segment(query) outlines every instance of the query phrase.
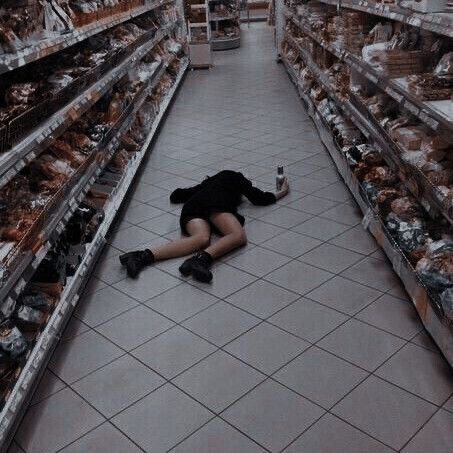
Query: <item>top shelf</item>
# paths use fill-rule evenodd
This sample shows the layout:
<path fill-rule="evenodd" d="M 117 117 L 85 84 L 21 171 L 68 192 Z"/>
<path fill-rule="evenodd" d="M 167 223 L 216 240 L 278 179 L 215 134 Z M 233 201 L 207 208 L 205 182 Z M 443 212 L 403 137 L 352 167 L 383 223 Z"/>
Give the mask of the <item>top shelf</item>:
<path fill-rule="evenodd" d="M 83 27 L 77 28 L 69 33 L 63 34 L 42 40 L 34 45 L 23 49 L 13 54 L 5 54 L 0 56 L 0 75 L 26 65 L 34 61 L 41 59 L 85 40 L 92 36 L 154 9 L 173 1 L 174 0 L 155 0 L 149 2 L 145 5 L 131 10 L 124 13 L 120 13 L 92 23 Z"/>
<path fill-rule="evenodd" d="M 372 0 L 319 0 L 320 2 L 332 5 L 356 10 L 387 18 L 396 21 L 402 22 L 439 34 L 453 38 L 453 13 L 422 13 L 413 11 L 409 9 L 398 7 L 397 5 L 379 4 Z"/>
<path fill-rule="evenodd" d="M 442 128 L 451 132 L 453 131 L 453 111 L 450 100 L 442 101 L 423 101 L 417 98 L 409 92 L 406 78 L 392 79 L 386 76 L 355 55 L 352 54 L 346 50 L 326 41 L 320 36 L 310 30 L 299 16 L 289 9 L 286 12 L 286 17 L 321 46 L 356 70 L 386 93 L 401 105 L 400 107 L 409 111 L 416 117 L 436 131 Z"/>

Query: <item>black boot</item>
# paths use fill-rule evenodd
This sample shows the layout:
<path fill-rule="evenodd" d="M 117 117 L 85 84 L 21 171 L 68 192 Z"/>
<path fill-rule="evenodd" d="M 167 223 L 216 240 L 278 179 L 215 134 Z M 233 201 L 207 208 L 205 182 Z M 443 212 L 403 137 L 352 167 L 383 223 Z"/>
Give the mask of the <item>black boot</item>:
<path fill-rule="evenodd" d="M 185 276 L 192 274 L 195 279 L 201 282 L 205 283 L 209 283 L 213 277 L 212 273 L 209 269 L 213 261 L 213 259 L 209 253 L 203 251 L 198 253 L 195 256 L 188 259 L 181 265 L 179 269 L 181 273 Z"/>
<path fill-rule="evenodd" d="M 126 266 L 128 276 L 132 278 L 136 278 L 143 269 L 154 262 L 154 256 L 148 248 L 143 250 L 131 252 L 124 254 L 119 257 L 121 264 Z"/>

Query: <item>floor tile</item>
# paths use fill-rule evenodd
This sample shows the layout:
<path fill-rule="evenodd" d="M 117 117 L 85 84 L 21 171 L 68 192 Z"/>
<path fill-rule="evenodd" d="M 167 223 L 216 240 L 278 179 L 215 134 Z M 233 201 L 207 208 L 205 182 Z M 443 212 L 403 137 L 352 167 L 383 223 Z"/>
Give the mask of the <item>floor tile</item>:
<path fill-rule="evenodd" d="M 453 393 L 453 382 L 451 369 L 443 358 L 438 354 L 412 344 L 407 344 L 387 362 L 377 370 L 376 374 L 381 377 L 437 405 L 442 405 Z"/>
<path fill-rule="evenodd" d="M 453 439 L 453 414 L 442 410 L 439 410 L 433 417 L 415 436 L 402 451 L 404 453 L 419 453 L 429 451 L 440 453 L 446 453 L 450 452 Z"/>
<path fill-rule="evenodd" d="M 290 443 L 323 414 L 323 410 L 302 397 L 274 382 L 268 380 L 259 386 L 231 407 L 222 415 L 226 420 L 251 437 L 266 448 L 272 451 L 279 451 Z"/>
<path fill-rule="evenodd" d="M 346 204 L 340 204 L 322 213 L 321 216 L 322 217 L 342 223 L 346 225 L 353 226 L 358 225 L 361 221 L 361 212 L 359 208 L 355 206 L 350 206 Z M 318 192 L 317 195 L 321 196 Z"/>
<path fill-rule="evenodd" d="M 228 297 L 226 301 L 260 318 L 265 319 L 297 299 L 299 295 L 277 286 L 263 280 L 259 280 Z"/>
<path fill-rule="evenodd" d="M 16 441 L 27 452 L 33 453 L 52 452 L 59 450 L 102 423 L 105 419 L 70 389 L 67 388 L 31 407 L 27 412 L 16 435 Z"/>
<path fill-rule="evenodd" d="M 235 356 L 263 372 L 267 374 L 271 374 L 294 358 L 311 345 L 306 342 L 267 323 L 262 323 L 226 346 L 224 349 Z"/>
<path fill-rule="evenodd" d="M 266 280 L 278 285 L 296 292 L 302 295 L 314 289 L 331 278 L 333 274 L 322 270 L 301 262 L 296 261 L 292 261 L 271 273 L 266 276 Z"/>
<path fill-rule="evenodd" d="M 356 226 L 333 239 L 332 238 L 330 242 L 341 247 L 360 253 L 367 255 L 373 252 L 378 249 L 378 245 L 370 233 L 363 229 L 362 225 L 358 225 Z"/>
<path fill-rule="evenodd" d="M 265 379 L 264 375 L 254 370 L 254 369 L 222 351 L 217 351 L 176 378 L 173 382 L 180 388 L 213 411 L 219 413 L 259 383 Z M 228 375 L 228 379 L 223 378 Z"/>
<path fill-rule="evenodd" d="M 228 260 L 228 264 L 259 277 L 261 277 L 269 273 L 287 263 L 292 259 L 290 258 L 275 252 L 259 247 L 255 247 L 249 250 L 246 250 L 242 253 Z"/>
<path fill-rule="evenodd" d="M 301 299 L 269 318 L 269 322 L 278 326 L 310 342 L 315 342 L 319 340 L 349 318 L 331 309 L 304 298 Z"/>
<path fill-rule="evenodd" d="M 81 321 L 73 315 L 64 330 L 60 340 L 63 342 L 71 339 L 91 329 L 89 326 Z"/>
<path fill-rule="evenodd" d="M 152 200 L 160 197 L 166 195 L 166 191 L 163 189 L 150 184 L 163 179 L 168 175 L 165 173 L 160 171 L 156 171 L 148 174 L 148 176 L 143 180 L 150 183 L 148 184 L 138 184 L 134 189 L 131 194 L 134 199 L 139 201 L 143 203 L 146 203 Z"/>
<path fill-rule="evenodd" d="M 138 248 L 138 246 L 147 244 L 150 241 L 157 238 L 157 235 L 143 228 L 136 226 L 129 227 L 113 233 L 113 234 L 108 237 L 108 242 L 116 248 L 124 252 L 132 250 Z"/>
<path fill-rule="evenodd" d="M 421 346 L 432 351 L 440 353 L 439 349 L 435 343 L 432 338 L 426 330 L 423 330 L 411 340 L 411 342 L 419 346 Z"/>
<path fill-rule="evenodd" d="M 312 347 L 280 370 L 274 376 L 275 379 L 325 408 L 329 409 L 364 379 L 368 376 L 368 373 L 330 354 L 315 347 Z"/>
<path fill-rule="evenodd" d="M 122 348 L 126 350 L 130 350 L 134 348 L 165 331 L 175 324 L 166 318 L 146 307 L 142 306 L 138 306 L 107 322 L 97 327 L 97 331 Z"/>
<path fill-rule="evenodd" d="M 138 305 L 136 301 L 124 294 L 111 287 L 106 287 L 106 288 L 91 294 L 86 294 L 79 303 L 75 313 L 78 318 L 91 327 L 98 325 Z"/>
<path fill-rule="evenodd" d="M 260 244 L 285 231 L 284 229 L 268 223 L 263 222 L 259 220 L 254 220 L 245 224 L 245 228 L 249 242 L 256 244 Z"/>
<path fill-rule="evenodd" d="M 119 261 L 118 257 L 113 257 L 106 260 L 100 261 L 95 268 L 94 273 L 96 277 L 104 282 L 109 285 L 116 283 L 126 278 L 127 276 L 125 269 Z"/>
<path fill-rule="evenodd" d="M 423 326 L 415 309 L 411 302 L 405 301 L 386 294 L 379 298 L 356 316 L 357 318 L 384 330 L 409 340 L 422 330 Z"/>
<path fill-rule="evenodd" d="M 257 453 L 266 451 L 252 441 L 219 418 L 216 418 L 203 427 L 198 431 L 171 451 L 174 453 L 240 453 L 238 452 Z"/>
<path fill-rule="evenodd" d="M 49 363 L 49 369 L 59 377 L 66 383 L 72 383 L 119 357 L 123 353 L 120 349 L 97 333 L 93 331 L 89 331 L 71 340 L 60 344 L 55 351 Z"/>
<path fill-rule="evenodd" d="M 322 167 L 304 162 L 297 162 L 299 163 L 292 164 L 286 167 L 287 172 L 291 175 L 299 176 L 303 176 L 310 175 L 314 172 L 320 169 Z"/>
<path fill-rule="evenodd" d="M 349 229 L 350 227 L 346 225 L 327 219 L 320 217 L 315 217 L 293 228 L 293 230 L 299 233 L 307 235 L 323 241 L 326 241 L 336 236 Z"/>
<path fill-rule="evenodd" d="M 299 438 L 284 451 L 284 453 L 298 453 L 302 452 L 307 453 L 336 453 L 340 452 L 357 453 L 369 452 L 370 453 L 391 453 L 393 450 L 360 431 L 349 425 L 331 414 L 326 414 Z"/>
<path fill-rule="evenodd" d="M 115 425 L 128 436 L 136 441 L 145 451 L 164 452 L 177 444 L 212 418 L 213 414 L 192 399 L 170 384 L 165 385 L 127 409 L 112 420 Z"/>
<path fill-rule="evenodd" d="M 76 453 L 99 452 L 104 451 L 107 446 L 109 453 L 122 453 L 126 452 L 131 453 L 138 453 L 142 451 L 136 446 L 125 436 L 108 422 L 106 422 L 62 450 L 62 453 Z"/>
<path fill-rule="evenodd" d="M 351 319 L 319 342 L 319 346 L 369 371 L 373 371 L 405 344 L 404 340 L 353 319 Z"/>
<path fill-rule="evenodd" d="M 326 187 L 329 186 L 329 182 L 322 181 L 308 177 L 303 177 L 294 179 L 290 178 L 291 189 L 301 190 L 300 191 L 306 194 L 311 194 L 316 193 Z"/>
<path fill-rule="evenodd" d="M 164 235 L 180 228 L 179 222 L 179 218 L 177 215 L 166 213 L 159 216 L 141 223 L 140 222 L 140 227 L 159 235 Z"/>
<path fill-rule="evenodd" d="M 109 418 L 145 396 L 157 388 L 165 383 L 165 380 L 135 359 L 129 356 L 123 356 L 111 363 L 82 379 L 73 385 L 73 389 L 105 416 Z"/>
<path fill-rule="evenodd" d="M 384 262 L 371 258 L 365 258 L 342 273 L 341 275 L 362 284 L 369 286 L 378 290 L 385 291 L 390 289 L 398 282 L 398 278 L 392 269 Z"/>
<path fill-rule="evenodd" d="M 381 292 L 369 287 L 351 281 L 340 276 L 336 276 L 306 295 L 309 298 L 352 316 L 383 294 Z"/>
<path fill-rule="evenodd" d="M 146 302 L 146 305 L 157 311 L 167 317 L 177 322 L 181 322 L 210 306 L 219 301 L 219 299 L 212 295 L 200 290 L 192 285 L 181 284 Z"/>
<path fill-rule="evenodd" d="M 337 202 L 329 200 L 312 195 L 308 195 L 289 204 L 288 207 L 296 209 L 309 213 L 313 215 L 318 215 L 328 210 L 337 205 Z"/>
<path fill-rule="evenodd" d="M 223 302 L 220 302 L 183 323 L 184 326 L 211 342 L 219 346 L 224 345 L 251 328 L 255 325 L 259 323 L 259 319 L 253 316 L 248 314 L 243 311 Z"/>
<path fill-rule="evenodd" d="M 86 285 L 84 289 L 84 294 L 98 291 L 108 286 L 107 284 L 96 277 L 92 276 L 89 281 Z M 120 251 L 112 248 L 111 249 L 116 251 L 119 255 L 121 253 Z"/>
<path fill-rule="evenodd" d="M 276 225 L 283 228 L 290 228 L 300 224 L 310 219 L 312 216 L 311 214 L 303 212 L 283 206 L 276 209 L 261 216 L 260 219 L 261 220 L 271 224 Z"/>
<path fill-rule="evenodd" d="M 453 396 L 451 397 L 450 397 L 448 401 L 444 404 L 443 408 L 448 411 L 453 412 Z"/>
<path fill-rule="evenodd" d="M 210 293 L 219 298 L 225 298 L 255 281 L 258 278 L 256 277 L 225 264 L 221 264 L 213 269 L 213 281 L 209 284 L 201 283 L 194 280 L 189 280 L 190 284 Z"/>
<path fill-rule="evenodd" d="M 298 258 L 299 260 L 317 267 L 324 269 L 333 273 L 339 273 L 352 265 L 363 259 L 363 255 L 331 245 L 332 244 L 325 243 L 301 256 Z"/>
<path fill-rule="evenodd" d="M 128 278 L 114 285 L 115 288 L 124 293 L 141 302 L 144 302 L 176 286 L 182 282 L 174 277 L 154 267 L 148 267 L 142 271 L 138 279 L 134 279 Z"/>
<path fill-rule="evenodd" d="M 398 450 L 412 437 L 435 412 L 436 407 L 374 376 L 370 376 L 366 381 L 361 384 L 332 410 L 333 413 L 389 446 Z"/>
<path fill-rule="evenodd" d="M 184 371 L 216 350 L 216 347 L 204 340 L 183 328 L 176 326 L 154 339 L 144 344 L 131 352 L 134 356 L 151 368 L 169 380 Z"/>
<path fill-rule="evenodd" d="M 44 373 L 34 394 L 31 403 L 33 405 L 38 403 L 44 399 L 52 395 L 65 388 L 66 384 L 53 373 L 47 369 Z"/>
<path fill-rule="evenodd" d="M 291 231 L 287 231 L 261 244 L 261 246 L 285 255 L 296 258 L 322 244 L 320 240 Z"/>

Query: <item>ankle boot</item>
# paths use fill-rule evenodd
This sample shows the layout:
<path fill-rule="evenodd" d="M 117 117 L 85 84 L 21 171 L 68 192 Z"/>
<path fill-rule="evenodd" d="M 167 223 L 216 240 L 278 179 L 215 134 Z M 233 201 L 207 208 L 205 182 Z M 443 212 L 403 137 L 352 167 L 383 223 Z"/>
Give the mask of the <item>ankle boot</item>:
<path fill-rule="evenodd" d="M 119 257 L 121 264 L 126 266 L 127 273 L 129 277 L 133 278 L 137 278 L 140 272 L 147 266 L 154 263 L 154 256 L 148 248 L 144 250 L 135 251 L 124 254 Z"/>
<path fill-rule="evenodd" d="M 179 269 L 181 273 L 185 276 L 192 274 L 195 279 L 201 282 L 205 283 L 209 283 L 213 277 L 212 273 L 209 269 L 213 261 L 213 259 L 209 253 L 203 251 L 198 253 L 194 256 L 188 259 L 181 265 Z"/>

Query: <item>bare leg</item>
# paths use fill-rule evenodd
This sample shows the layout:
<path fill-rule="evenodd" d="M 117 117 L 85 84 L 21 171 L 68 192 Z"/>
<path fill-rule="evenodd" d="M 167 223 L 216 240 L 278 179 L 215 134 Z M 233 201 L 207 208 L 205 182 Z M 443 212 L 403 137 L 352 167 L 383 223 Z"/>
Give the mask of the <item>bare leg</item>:
<path fill-rule="evenodd" d="M 210 216 L 211 221 L 224 236 L 204 250 L 214 259 L 218 258 L 233 250 L 246 244 L 247 243 L 247 239 L 244 228 L 233 214 L 229 213 L 215 213 Z"/>
<path fill-rule="evenodd" d="M 186 229 L 189 236 L 152 249 L 152 252 L 156 261 L 164 260 L 184 256 L 199 250 L 201 250 L 208 246 L 210 242 L 210 227 L 209 223 L 202 219 L 191 219 L 186 225 Z"/>

